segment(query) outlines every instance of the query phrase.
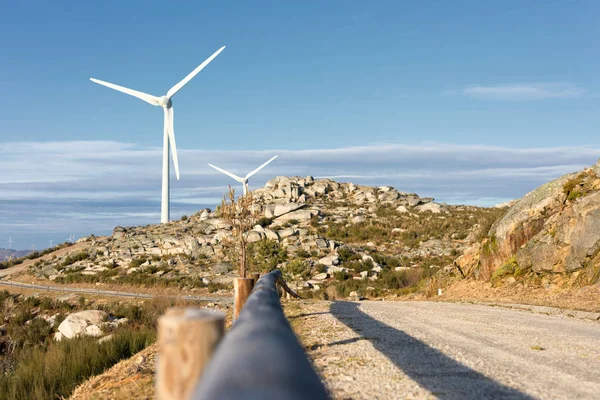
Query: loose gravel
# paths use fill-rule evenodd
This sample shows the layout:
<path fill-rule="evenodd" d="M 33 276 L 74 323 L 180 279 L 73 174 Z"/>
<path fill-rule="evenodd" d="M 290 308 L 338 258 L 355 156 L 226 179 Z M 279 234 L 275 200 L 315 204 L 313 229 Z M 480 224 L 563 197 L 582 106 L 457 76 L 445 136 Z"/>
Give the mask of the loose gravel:
<path fill-rule="evenodd" d="M 339 399 L 565 399 L 597 399 L 600 395 L 600 322 L 562 316 L 537 314 L 526 311 L 478 305 L 432 302 L 344 302 L 305 301 L 286 305 L 288 316 L 334 398 Z"/>

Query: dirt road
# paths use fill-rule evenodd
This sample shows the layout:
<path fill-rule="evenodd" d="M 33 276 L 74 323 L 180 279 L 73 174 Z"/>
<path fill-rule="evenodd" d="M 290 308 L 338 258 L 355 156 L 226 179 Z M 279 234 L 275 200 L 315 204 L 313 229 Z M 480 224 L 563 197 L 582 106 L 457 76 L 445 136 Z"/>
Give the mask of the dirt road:
<path fill-rule="evenodd" d="M 310 354 L 336 398 L 369 399 L 439 398 L 444 399 L 597 399 L 600 395 L 600 322 L 488 306 L 431 302 L 315 302 L 307 304 L 290 316 Z"/>

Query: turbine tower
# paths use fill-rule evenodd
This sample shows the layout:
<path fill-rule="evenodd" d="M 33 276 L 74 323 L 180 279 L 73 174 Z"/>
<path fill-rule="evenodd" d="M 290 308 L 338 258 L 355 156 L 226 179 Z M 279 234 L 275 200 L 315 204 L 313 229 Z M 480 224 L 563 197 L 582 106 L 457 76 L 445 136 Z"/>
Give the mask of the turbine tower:
<path fill-rule="evenodd" d="M 12 236 L 10 236 L 8 241 L 6 242 L 8 245 L 8 249 L 10 250 L 14 241 L 12 241 Z"/>
<path fill-rule="evenodd" d="M 240 177 L 232 173 L 211 164 L 207 164 L 213 168 L 220 172 L 229 176 L 243 185 L 243 195 L 245 196 L 248 192 L 248 182 L 249 178 L 261 170 L 278 157 L 277 155 L 276 155 L 260 166 L 246 175 L 245 177 Z"/>
<path fill-rule="evenodd" d="M 93 78 L 89 79 L 96 83 L 138 98 L 154 106 L 159 106 L 163 108 L 164 114 L 163 156 L 162 187 L 161 223 L 169 222 L 170 216 L 169 192 L 170 188 L 169 165 L 169 147 L 171 147 L 172 154 L 177 180 L 179 180 L 179 170 L 174 131 L 174 112 L 173 108 L 172 97 L 186 84 L 218 55 L 226 46 L 223 46 L 208 58 L 181 81 L 168 90 L 167 94 L 162 96 L 158 97 L 134 90 Z"/>

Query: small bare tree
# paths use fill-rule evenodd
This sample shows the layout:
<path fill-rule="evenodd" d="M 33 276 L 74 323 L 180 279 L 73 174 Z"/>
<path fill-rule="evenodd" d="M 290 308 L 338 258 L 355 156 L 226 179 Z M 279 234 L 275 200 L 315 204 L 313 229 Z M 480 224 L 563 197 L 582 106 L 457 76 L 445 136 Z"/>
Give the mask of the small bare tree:
<path fill-rule="evenodd" d="M 235 198 L 235 190 L 230 185 L 228 191 L 223 199 L 219 211 L 219 215 L 224 221 L 232 226 L 233 241 L 232 245 L 233 255 L 238 258 L 239 266 L 239 276 L 245 278 L 246 276 L 247 256 L 246 258 L 248 232 L 253 228 L 257 220 L 257 213 L 255 207 L 253 207 L 253 198 L 251 193 Z"/>

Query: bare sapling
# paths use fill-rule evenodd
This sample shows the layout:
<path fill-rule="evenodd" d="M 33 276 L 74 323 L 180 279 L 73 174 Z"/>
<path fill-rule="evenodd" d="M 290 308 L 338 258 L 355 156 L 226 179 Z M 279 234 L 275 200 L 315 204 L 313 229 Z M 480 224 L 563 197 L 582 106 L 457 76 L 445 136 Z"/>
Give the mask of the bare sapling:
<path fill-rule="evenodd" d="M 223 199 L 219 211 L 219 216 L 227 223 L 232 226 L 232 235 L 229 252 L 233 258 L 237 261 L 239 268 L 239 276 L 246 279 L 247 265 L 248 232 L 253 228 L 257 221 L 257 213 L 255 207 L 253 207 L 253 200 L 252 193 L 248 193 L 235 199 L 235 190 L 230 185 L 228 191 Z"/>

